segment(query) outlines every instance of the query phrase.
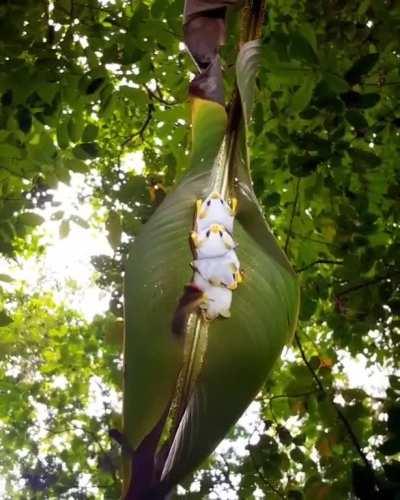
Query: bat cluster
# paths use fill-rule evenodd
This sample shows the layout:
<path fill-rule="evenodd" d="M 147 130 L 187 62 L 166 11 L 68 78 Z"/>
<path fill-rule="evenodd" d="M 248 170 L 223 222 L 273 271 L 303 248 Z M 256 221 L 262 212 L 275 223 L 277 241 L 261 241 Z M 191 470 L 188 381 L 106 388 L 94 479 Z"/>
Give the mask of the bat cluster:
<path fill-rule="evenodd" d="M 219 193 L 213 192 L 204 200 L 197 200 L 196 205 L 195 227 L 191 234 L 191 238 L 194 249 L 195 259 L 192 263 L 194 271 L 193 285 L 202 292 L 202 299 L 200 305 L 208 320 L 214 319 L 219 316 L 229 317 L 232 298 L 232 292 L 242 280 L 239 261 L 235 251 L 236 244 L 232 238 L 234 217 L 236 209 L 237 200 L 233 198 L 231 205 L 227 203 Z"/>

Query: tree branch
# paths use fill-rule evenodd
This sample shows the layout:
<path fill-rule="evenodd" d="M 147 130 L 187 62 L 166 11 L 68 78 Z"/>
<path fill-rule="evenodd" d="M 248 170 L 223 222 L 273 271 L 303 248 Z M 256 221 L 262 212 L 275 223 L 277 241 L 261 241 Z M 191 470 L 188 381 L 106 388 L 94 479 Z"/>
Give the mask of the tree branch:
<path fill-rule="evenodd" d="M 322 258 L 314 261 L 301 268 L 297 269 L 294 270 L 298 273 L 299 273 L 303 272 L 316 265 L 323 264 L 342 265 L 343 261 L 327 259 L 322 259 Z"/>
<path fill-rule="evenodd" d="M 155 108 L 153 103 L 149 103 L 148 106 L 147 114 L 146 118 L 141 127 L 138 131 L 132 134 L 125 139 L 121 145 L 121 149 L 127 146 L 134 138 L 139 137 L 140 137 L 143 142 L 144 140 L 144 133 L 150 122 L 152 118 Z"/>

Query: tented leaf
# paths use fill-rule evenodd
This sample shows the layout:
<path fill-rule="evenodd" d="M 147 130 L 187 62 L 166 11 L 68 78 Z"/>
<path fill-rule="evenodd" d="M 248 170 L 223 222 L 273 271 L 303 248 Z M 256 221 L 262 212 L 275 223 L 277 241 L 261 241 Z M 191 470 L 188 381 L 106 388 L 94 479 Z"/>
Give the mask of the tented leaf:
<path fill-rule="evenodd" d="M 245 137 L 242 132 L 242 140 L 238 143 L 232 158 L 227 158 L 237 174 L 238 182 L 235 187 L 235 193 L 239 200 L 239 207 L 235 229 L 235 238 L 238 243 L 238 256 L 245 273 L 245 281 L 234 294 L 230 320 L 213 321 L 209 327 L 206 359 L 198 382 L 182 419 L 164 470 L 164 482 L 169 486 L 175 484 L 198 465 L 215 447 L 239 417 L 257 393 L 285 344 L 290 338 L 296 321 L 298 308 L 298 284 L 293 272 L 265 222 L 254 194 L 247 168 Z M 249 62 L 257 59 L 253 50 L 257 44 L 246 44 L 239 55 L 237 66 L 237 78 L 244 109 L 250 109 L 255 70 L 258 66 Z"/>
<path fill-rule="evenodd" d="M 179 186 L 161 205 L 135 240 L 127 267 L 125 282 L 125 339 L 124 354 L 125 358 L 124 389 L 124 433 L 131 447 L 135 450 L 144 438 L 151 432 L 169 405 L 174 394 L 175 384 L 182 360 L 182 340 L 172 335 L 171 325 L 175 310 L 185 284 L 189 282 L 192 273 L 189 265 L 192 259 L 188 238 L 192 225 L 195 199 L 205 191 L 209 181 L 209 174 L 226 127 L 226 113 L 220 104 L 195 99 L 192 112 L 193 130 L 193 140 L 192 169 Z"/>

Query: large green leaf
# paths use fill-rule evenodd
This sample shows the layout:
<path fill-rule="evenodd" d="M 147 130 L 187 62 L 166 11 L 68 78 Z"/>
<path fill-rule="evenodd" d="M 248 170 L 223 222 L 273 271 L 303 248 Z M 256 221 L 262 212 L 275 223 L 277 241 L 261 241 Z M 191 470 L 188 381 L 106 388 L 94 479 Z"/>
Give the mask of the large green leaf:
<path fill-rule="evenodd" d="M 125 314 L 124 433 L 131 447 L 135 449 L 155 426 L 168 407 L 174 394 L 177 375 L 182 363 L 183 348 L 181 339 L 172 334 L 171 325 L 175 310 L 185 284 L 190 282 L 192 272 L 190 266 L 192 256 L 189 244 L 189 233 L 192 228 L 195 200 L 207 191 L 209 175 L 225 131 L 226 123 L 226 113 L 222 106 L 216 103 L 196 99 L 193 104 L 193 150 L 191 162 L 192 168 L 174 192 L 168 196 L 134 241 L 126 271 L 125 282 Z"/>
<path fill-rule="evenodd" d="M 259 390 L 286 342 L 291 338 L 298 314 L 299 294 L 297 279 L 264 219 L 261 210 L 254 194 L 248 168 L 245 128 L 243 121 L 240 130 L 226 138 L 228 142 L 233 142 L 232 146 L 225 149 L 232 152 L 221 165 L 229 165 L 235 176 L 234 193 L 239 200 L 237 219 L 234 229 L 234 236 L 239 245 L 237 253 L 245 275 L 244 282 L 233 295 L 231 318 L 227 320 L 216 320 L 209 325 L 207 354 L 198 380 L 175 437 L 164 471 L 164 482 L 169 485 L 175 484 L 204 460 L 212 451 L 243 412 Z M 251 109 L 254 80 L 260 44 L 251 42 L 242 47 L 237 64 L 237 79 L 243 107 L 248 118 Z"/>

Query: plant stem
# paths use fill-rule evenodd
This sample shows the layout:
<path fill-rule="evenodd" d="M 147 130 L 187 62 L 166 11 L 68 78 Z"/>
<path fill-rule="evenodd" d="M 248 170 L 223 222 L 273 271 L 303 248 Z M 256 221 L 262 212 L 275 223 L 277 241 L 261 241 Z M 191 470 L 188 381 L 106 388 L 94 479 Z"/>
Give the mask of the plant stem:
<path fill-rule="evenodd" d="M 301 268 L 295 270 L 298 274 L 299 273 L 303 272 L 316 265 L 323 264 L 342 265 L 343 261 L 338 260 L 326 259 L 318 259 L 314 261 Z"/>

